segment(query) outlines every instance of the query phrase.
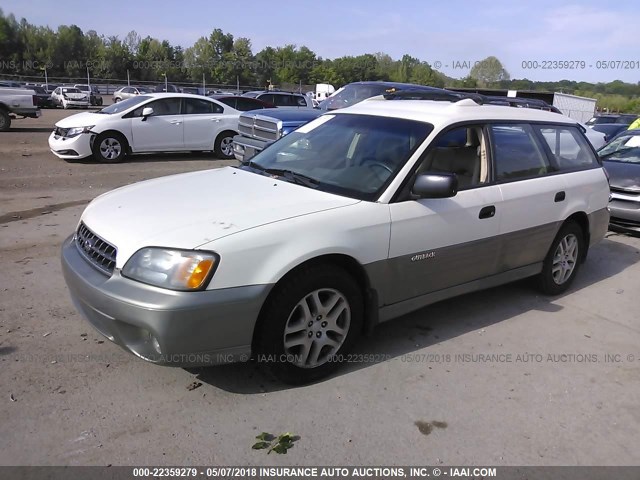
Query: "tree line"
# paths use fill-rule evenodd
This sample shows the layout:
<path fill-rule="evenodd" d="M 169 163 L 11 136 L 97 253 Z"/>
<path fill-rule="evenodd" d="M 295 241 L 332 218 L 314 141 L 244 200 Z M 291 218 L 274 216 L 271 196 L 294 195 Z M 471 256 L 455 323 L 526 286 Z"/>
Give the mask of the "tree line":
<path fill-rule="evenodd" d="M 354 81 L 371 80 L 385 80 L 443 87 L 498 88 L 525 90 L 559 91 L 599 99 L 598 107 L 618 111 L 640 112 L 640 84 L 626 83 L 618 80 L 606 83 L 596 83 L 569 81 L 541 82 L 524 79 L 512 79 L 497 57 L 489 57 L 475 64 L 466 77 L 461 79 L 451 78 L 436 70 L 428 63 L 407 54 L 398 60 L 382 52 L 328 59 L 320 57 L 306 46 L 288 45 L 264 48 L 254 54 L 250 38 L 234 36 L 217 28 L 187 48 L 132 31 L 123 38 L 101 35 L 93 30 L 84 31 L 76 25 L 62 25 L 55 29 L 31 24 L 24 18 L 19 21 L 11 14 L 5 15 L 0 8 L 0 75 L 19 77 L 43 77 L 45 68 L 50 78 L 84 78 L 88 69 L 91 77 L 126 80 L 128 75 L 132 82 L 163 82 L 165 77 L 174 83 L 200 83 L 204 80 L 209 85 L 252 87 L 306 85 L 329 83 L 337 87 Z"/>

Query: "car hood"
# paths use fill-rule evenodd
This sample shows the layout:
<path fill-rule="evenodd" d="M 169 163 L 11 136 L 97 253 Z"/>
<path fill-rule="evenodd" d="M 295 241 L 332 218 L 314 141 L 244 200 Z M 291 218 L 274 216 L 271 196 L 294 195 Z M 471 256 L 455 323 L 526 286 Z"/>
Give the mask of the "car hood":
<path fill-rule="evenodd" d="M 95 125 L 103 121 L 108 118 L 112 117 L 111 115 L 95 113 L 93 112 L 84 112 L 75 114 L 65 118 L 56 123 L 56 127 L 64 128 L 81 127 Z"/>
<path fill-rule="evenodd" d="M 82 220 L 95 234 L 116 246 L 118 250 L 117 265 L 119 269 L 134 252 L 145 246 L 164 246 L 187 249 L 197 248 L 214 240 L 263 225 L 330 209 L 339 208 L 358 203 L 358 200 L 327 193 L 235 168 L 225 168 L 187 173 L 145 181 L 120 188 L 102 195 L 91 202 L 83 214 Z"/>
<path fill-rule="evenodd" d="M 640 191 L 640 164 L 623 162 L 609 161 L 603 161 L 603 165 L 610 178 L 610 185 L 614 188 L 634 190 Z"/>

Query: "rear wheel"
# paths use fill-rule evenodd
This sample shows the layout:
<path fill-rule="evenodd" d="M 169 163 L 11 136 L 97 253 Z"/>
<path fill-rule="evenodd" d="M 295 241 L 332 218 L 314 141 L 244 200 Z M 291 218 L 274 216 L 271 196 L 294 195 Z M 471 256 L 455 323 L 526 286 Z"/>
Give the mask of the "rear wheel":
<path fill-rule="evenodd" d="M 216 156 L 223 159 L 230 159 L 234 158 L 233 149 L 233 145 L 232 145 L 234 133 L 232 132 L 225 132 L 220 135 L 217 139 L 214 148 Z"/>
<path fill-rule="evenodd" d="M 362 328 L 363 316 L 363 298 L 359 287 L 355 280 L 342 268 L 328 265 L 303 268 L 278 285 L 265 306 L 257 341 L 257 349 L 261 356 L 257 359 L 266 364 L 277 377 L 286 383 L 299 384 L 315 381 L 329 374 L 345 361 L 344 355 L 352 347 Z"/>
<path fill-rule="evenodd" d="M 11 125 L 11 118 L 8 113 L 4 110 L 0 109 L 0 131 L 8 131 Z"/>
<path fill-rule="evenodd" d="M 124 136 L 115 132 L 105 132 L 96 137 L 93 144 L 93 153 L 96 160 L 102 163 L 116 163 L 122 161 L 126 155 L 127 147 L 127 142 Z"/>
<path fill-rule="evenodd" d="M 581 227 L 575 221 L 568 221 L 560 230 L 553 242 L 543 264 L 543 269 L 538 278 L 538 283 L 541 290 L 545 293 L 551 295 L 557 295 L 566 291 L 574 280 L 578 272 L 585 247 L 584 233 Z"/>

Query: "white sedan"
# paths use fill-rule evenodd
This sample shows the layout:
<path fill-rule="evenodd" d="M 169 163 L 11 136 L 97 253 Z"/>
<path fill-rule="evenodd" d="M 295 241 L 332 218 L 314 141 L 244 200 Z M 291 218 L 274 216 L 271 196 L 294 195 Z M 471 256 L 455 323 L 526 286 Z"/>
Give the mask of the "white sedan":
<path fill-rule="evenodd" d="M 73 115 L 58 122 L 49 138 L 49 147 L 57 157 L 67 160 L 74 160 L 93 156 L 97 161 L 110 163 L 122 161 L 127 154 L 162 152 L 193 151 L 214 151 L 219 158 L 233 159 L 232 138 L 238 133 L 237 129 L 240 112 L 213 99 L 196 95 L 160 93 L 141 95 L 119 102 L 96 112 L 89 112 Z"/>
<path fill-rule="evenodd" d="M 77 88 L 73 87 L 58 87 L 51 93 L 51 98 L 53 103 L 66 109 L 73 107 L 84 108 L 88 108 L 90 103 L 89 94 L 83 92 Z"/>

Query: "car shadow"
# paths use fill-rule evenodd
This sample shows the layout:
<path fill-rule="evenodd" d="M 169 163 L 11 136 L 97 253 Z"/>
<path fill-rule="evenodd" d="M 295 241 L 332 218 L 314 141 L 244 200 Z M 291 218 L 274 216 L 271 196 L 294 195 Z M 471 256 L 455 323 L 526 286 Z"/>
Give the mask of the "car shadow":
<path fill-rule="evenodd" d="M 53 131 L 54 127 L 53 125 L 50 127 L 12 127 L 7 131 L 14 133 L 49 133 Z"/>
<path fill-rule="evenodd" d="M 328 378 L 345 375 L 373 365 L 399 357 L 474 331 L 487 327 L 532 311 L 549 312 L 559 312 L 564 308 L 556 303 L 557 299 L 591 286 L 623 271 L 640 261 L 640 251 L 632 246 L 606 239 L 591 249 L 587 262 L 583 264 L 575 282 L 567 293 L 556 297 L 544 296 L 536 291 L 532 278 L 442 301 L 388 322 L 378 325 L 370 337 L 360 338 L 351 356 L 356 359 L 363 358 L 367 360 L 343 365 Z M 276 380 L 260 365 L 255 362 L 248 362 L 187 370 L 197 375 L 198 380 L 228 392 L 240 394 L 254 394 L 306 387 L 293 387 Z M 618 234 L 608 233 L 608 238 Z"/>
<path fill-rule="evenodd" d="M 235 160 L 229 159 L 221 159 L 215 156 L 214 152 L 169 152 L 166 153 L 138 154 L 127 156 L 122 163 L 125 164 L 148 163 L 159 163 L 180 161 L 225 162 L 223 165 L 237 165 L 240 163 Z M 99 163 L 92 157 L 86 157 L 88 158 L 65 160 L 69 163 L 82 165 L 85 164 L 95 165 Z"/>

